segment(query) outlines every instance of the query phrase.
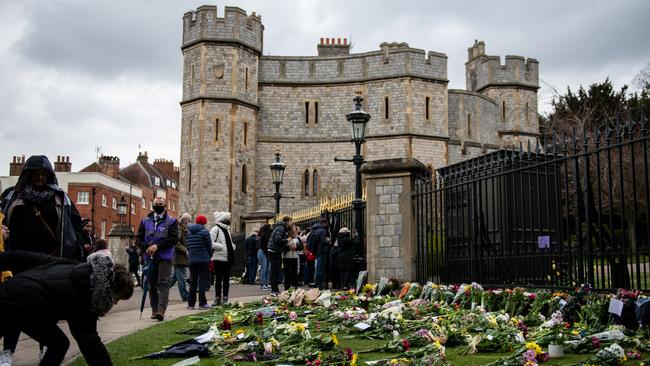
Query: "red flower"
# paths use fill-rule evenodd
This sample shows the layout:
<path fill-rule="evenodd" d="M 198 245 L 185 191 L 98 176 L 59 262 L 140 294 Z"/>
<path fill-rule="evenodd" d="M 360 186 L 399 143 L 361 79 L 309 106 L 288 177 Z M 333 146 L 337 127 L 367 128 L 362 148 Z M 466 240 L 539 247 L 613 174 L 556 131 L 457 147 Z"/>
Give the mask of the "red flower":
<path fill-rule="evenodd" d="M 572 326 L 571 325 L 569 322 L 565 322 L 564 325 L 565 328 L 568 329 Z"/>
<path fill-rule="evenodd" d="M 530 293 L 532 294 L 529 294 L 528 298 L 531 300 L 535 300 L 537 296 L 535 293 Z"/>
<path fill-rule="evenodd" d="M 405 351 L 410 351 L 410 345 L 408 340 L 406 339 L 402 339 L 402 345 Z"/>
<path fill-rule="evenodd" d="M 597 337 L 593 336 L 592 335 L 591 340 L 592 344 L 594 348 L 600 348 L 601 344 L 600 340 Z"/>
<path fill-rule="evenodd" d="M 258 314 L 257 312 L 257 322 L 259 325 L 263 325 L 264 321 L 263 319 L 263 315 L 260 311 Z"/>

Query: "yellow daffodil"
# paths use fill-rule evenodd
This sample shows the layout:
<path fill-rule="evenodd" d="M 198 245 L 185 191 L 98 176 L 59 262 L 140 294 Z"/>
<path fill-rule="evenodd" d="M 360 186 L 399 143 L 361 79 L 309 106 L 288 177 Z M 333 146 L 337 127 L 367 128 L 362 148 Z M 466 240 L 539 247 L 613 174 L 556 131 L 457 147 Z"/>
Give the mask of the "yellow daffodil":
<path fill-rule="evenodd" d="M 393 358 L 392 360 L 391 358 L 390 364 L 393 365 L 399 365 L 399 360 L 395 358 Z"/>
<path fill-rule="evenodd" d="M 338 347 L 339 346 L 339 342 L 336 335 L 335 334 L 331 334 L 331 336 L 332 340 L 335 345 L 336 346 Z"/>
<path fill-rule="evenodd" d="M 543 353 L 541 347 L 537 344 L 534 342 L 528 342 L 530 343 L 526 343 L 526 349 L 534 350 L 536 355 L 539 355 Z"/>
<path fill-rule="evenodd" d="M 352 358 L 350 362 L 350 366 L 358 366 L 357 361 L 358 363 L 358 356 L 356 353 L 352 355 Z"/>
<path fill-rule="evenodd" d="M 236 335 L 243 334 L 245 333 L 245 329 L 241 328 L 239 329 L 237 329 L 235 333 Z"/>
<path fill-rule="evenodd" d="M 227 339 L 232 337 L 230 332 L 222 332 L 221 335 L 223 338 Z"/>

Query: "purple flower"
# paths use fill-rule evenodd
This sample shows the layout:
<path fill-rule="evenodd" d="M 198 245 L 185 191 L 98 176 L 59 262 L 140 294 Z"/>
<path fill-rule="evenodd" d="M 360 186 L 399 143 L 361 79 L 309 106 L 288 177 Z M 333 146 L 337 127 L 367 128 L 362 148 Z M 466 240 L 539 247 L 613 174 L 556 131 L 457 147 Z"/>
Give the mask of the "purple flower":
<path fill-rule="evenodd" d="M 546 362 L 549 358 L 549 354 L 546 352 L 544 352 L 537 356 L 538 361 L 542 362 Z"/>
<path fill-rule="evenodd" d="M 523 356 L 524 356 L 524 361 L 535 361 L 536 359 L 536 354 L 534 350 L 530 349 L 526 351 Z"/>

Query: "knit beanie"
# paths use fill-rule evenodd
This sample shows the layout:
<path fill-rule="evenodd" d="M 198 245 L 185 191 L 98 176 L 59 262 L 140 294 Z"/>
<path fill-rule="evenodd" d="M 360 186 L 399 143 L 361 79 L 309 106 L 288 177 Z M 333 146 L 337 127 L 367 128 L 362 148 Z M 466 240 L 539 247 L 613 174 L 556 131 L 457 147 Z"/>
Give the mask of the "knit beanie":
<path fill-rule="evenodd" d="M 197 216 L 195 222 L 197 223 L 195 224 L 206 225 L 208 221 L 206 217 L 202 215 L 198 215 L 200 216 Z"/>

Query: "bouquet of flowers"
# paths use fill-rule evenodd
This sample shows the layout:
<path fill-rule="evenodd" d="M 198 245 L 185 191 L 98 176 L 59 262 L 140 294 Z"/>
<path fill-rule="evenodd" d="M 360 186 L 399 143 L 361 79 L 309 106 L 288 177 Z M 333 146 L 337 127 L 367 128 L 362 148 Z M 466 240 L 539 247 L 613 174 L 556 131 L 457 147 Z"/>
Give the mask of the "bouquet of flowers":
<path fill-rule="evenodd" d="M 624 350 L 621 346 L 615 343 L 601 350 L 595 355 L 588 359 L 584 364 L 591 365 L 589 364 L 604 365 L 618 365 L 623 363 L 627 360 L 627 356 Z"/>

